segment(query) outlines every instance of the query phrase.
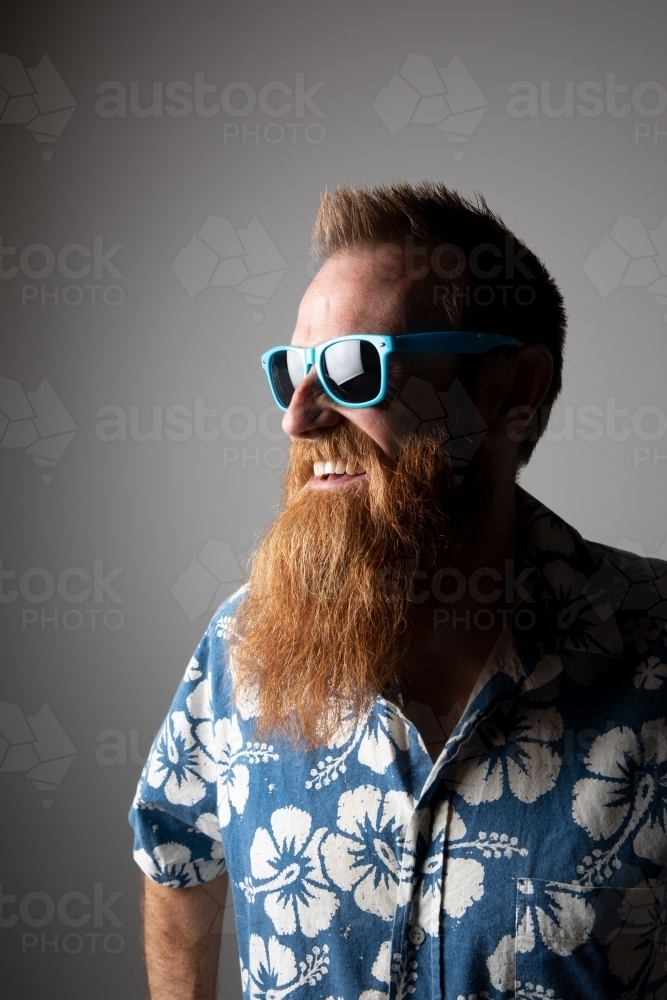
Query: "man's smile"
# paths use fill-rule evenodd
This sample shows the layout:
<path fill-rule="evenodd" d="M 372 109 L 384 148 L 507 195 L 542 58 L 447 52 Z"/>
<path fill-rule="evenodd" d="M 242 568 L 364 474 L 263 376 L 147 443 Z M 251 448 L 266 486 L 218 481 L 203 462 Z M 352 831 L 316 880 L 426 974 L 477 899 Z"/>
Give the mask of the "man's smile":
<path fill-rule="evenodd" d="M 333 460 L 323 461 L 317 461 L 313 463 L 313 476 L 311 480 L 311 486 L 318 488 L 333 488 L 349 483 L 360 482 L 366 478 L 366 470 L 354 460 L 339 458 Z"/>

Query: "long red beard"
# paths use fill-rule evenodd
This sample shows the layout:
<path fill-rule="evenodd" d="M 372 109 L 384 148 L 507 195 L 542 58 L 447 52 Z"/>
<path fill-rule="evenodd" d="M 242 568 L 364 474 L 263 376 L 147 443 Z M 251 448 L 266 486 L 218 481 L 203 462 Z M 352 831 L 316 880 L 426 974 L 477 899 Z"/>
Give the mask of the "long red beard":
<path fill-rule="evenodd" d="M 406 577 L 415 566 L 432 567 L 446 548 L 450 562 L 466 530 L 453 487 L 450 465 L 442 440 L 409 439 L 399 458 L 391 463 L 374 441 L 347 424 L 316 440 L 292 443 L 280 512 L 253 556 L 249 591 L 236 613 L 231 629 L 236 697 L 252 694 L 258 701 L 257 735 L 277 733 L 313 746 L 329 740 L 348 711 L 361 712 L 398 677 L 399 667 L 413 641 L 420 607 L 410 600 Z M 367 472 L 367 481 L 335 489 L 312 489 L 313 461 L 340 457 L 355 459 Z"/>

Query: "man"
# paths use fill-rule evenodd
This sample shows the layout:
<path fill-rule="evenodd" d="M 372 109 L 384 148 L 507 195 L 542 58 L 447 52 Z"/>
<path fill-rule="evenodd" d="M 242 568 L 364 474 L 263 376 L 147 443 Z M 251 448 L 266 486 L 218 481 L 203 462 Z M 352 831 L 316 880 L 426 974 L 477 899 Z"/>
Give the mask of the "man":
<path fill-rule="evenodd" d="M 527 462 L 560 390 L 565 319 L 560 292 L 542 264 L 486 207 L 437 185 L 395 185 L 364 190 L 344 188 L 323 197 L 315 229 L 314 249 L 324 263 L 303 298 L 291 344 L 268 351 L 262 360 L 292 442 L 282 508 L 254 556 L 248 585 L 221 606 L 193 658 L 143 773 L 133 810 L 137 860 L 145 874 L 145 952 L 152 1000 L 214 997 L 222 905 L 229 876 L 233 890 L 244 992 L 251 1000 L 425 998 L 539 997 L 667 997 L 663 912 L 667 855 L 667 576 L 665 564 L 583 541 L 578 533 L 516 486 L 517 470 Z"/>

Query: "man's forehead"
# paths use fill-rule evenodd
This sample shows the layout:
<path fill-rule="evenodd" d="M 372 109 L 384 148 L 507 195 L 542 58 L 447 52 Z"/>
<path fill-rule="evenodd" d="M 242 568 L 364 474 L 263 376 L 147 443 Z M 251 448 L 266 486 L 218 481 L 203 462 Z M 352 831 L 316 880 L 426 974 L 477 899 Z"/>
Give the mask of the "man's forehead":
<path fill-rule="evenodd" d="M 314 278 L 302 299 L 292 343 L 302 346 L 310 346 L 347 333 L 399 332 L 404 328 L 406 295 L 410 280 L 406 277 L 401 249 L 393 244 L 361 249 L 352 253 L 339 253 L 329 258 Z"/>

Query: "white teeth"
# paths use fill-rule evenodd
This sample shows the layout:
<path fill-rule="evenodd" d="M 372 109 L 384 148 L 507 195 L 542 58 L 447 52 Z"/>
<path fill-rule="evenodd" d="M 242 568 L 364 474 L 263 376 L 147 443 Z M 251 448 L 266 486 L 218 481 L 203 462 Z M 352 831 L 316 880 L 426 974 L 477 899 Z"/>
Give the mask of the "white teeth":
<path fill-rule="evenodd" d="M 327 461 L 315 461 L 313 464 L 313 473 L 315 477 L 320 477 L 332 474 L 341 475 L 347 473 L 348 475 L 363 474 L 366 470 L 355 461 L 338 459 Z"/>

